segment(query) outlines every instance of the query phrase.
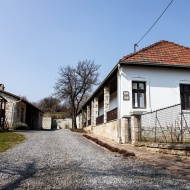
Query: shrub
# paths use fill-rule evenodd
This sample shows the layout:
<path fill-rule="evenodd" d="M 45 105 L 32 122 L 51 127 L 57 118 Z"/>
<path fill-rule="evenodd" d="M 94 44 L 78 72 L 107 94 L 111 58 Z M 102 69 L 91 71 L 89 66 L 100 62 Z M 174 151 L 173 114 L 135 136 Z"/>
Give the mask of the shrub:
<path fill-rule="evenodd" d="M 129 153 L 127 151 L 123 149 L 119 149 L 119 151 L 118 151 L 120 154 L 124 154 Z"/>
<path fill-rule="evenodd" d="M 17 122 L 13 124 L 13 129 L 16 130 L 29 130 L 29 128 L 27 124 L 25 123 L 19 122 Z"/>
<path fill-rule="evenodd" d="M 118 152 L 120 150 L 118 148 L 112 147 L 112 150 L 110 151 L 114 152 Z"/>
<path fill-rule="evenodd" d="M 109 150 L 113 152 L 116 152 L 123 155 L 125 157 L 134 156 L 136 155 L 132 152 L 128 152 L 128 151 L 124 149 L 120 149 L 115 147 L 113 147 L 110 145 L 99 140 L 98 139 L 85 134 L 83 136 L 88 139 L 93 141 L 97 144 L 104 147 Z"/>

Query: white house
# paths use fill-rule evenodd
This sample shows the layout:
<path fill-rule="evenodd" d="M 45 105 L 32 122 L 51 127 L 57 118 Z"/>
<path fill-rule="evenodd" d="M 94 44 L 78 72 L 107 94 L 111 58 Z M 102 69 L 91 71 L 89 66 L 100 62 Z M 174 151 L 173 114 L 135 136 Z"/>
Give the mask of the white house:
<path fill-rule="evenodd" d="M 129 55 L 125 56 L 120 60 L 84 105 L 78 114 L 78 127 L 91 132 L 123 143 L 128 142 L 130 135 L 133 135 L 128 127 L 130 123 L 135 121 L 131 120 L 131 116 L 141 114 L 145 112 L 149 112 L 183 102 L 187 102 L 183 105 L 183 109 L 190 109 L 190 105 L 188 101 L 190 101 L 190 48 L 166 41 L 160 41 Z"/>

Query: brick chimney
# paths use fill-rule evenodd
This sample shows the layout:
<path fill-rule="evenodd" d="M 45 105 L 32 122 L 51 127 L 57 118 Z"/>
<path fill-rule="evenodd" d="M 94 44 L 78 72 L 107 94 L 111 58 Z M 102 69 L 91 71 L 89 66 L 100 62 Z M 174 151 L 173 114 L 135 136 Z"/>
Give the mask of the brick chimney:
<path fill-rule="evenodd" d="M 3 84 L 0 84 L 0 90 L 3 91 L 4 91 L 5 88 Z"/>

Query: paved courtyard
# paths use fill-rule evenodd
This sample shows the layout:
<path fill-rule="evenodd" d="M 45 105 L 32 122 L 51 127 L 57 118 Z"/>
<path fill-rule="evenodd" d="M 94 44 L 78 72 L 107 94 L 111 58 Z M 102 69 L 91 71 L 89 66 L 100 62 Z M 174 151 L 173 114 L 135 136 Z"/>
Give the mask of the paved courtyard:
<path fill-rule="evenodd" d="M 5 152 L 0 154 L 0 190 L 25 189 L 56 189 L 72 189 L 125 189 L 151 190 L 156 189 L 190 189 L 190 181 L 187 180 L 182 176 L 172 173 L 172 171 L 165 170 L 155 166 L 152 166 L 142 161 L 136 159 L 126 158 L 116 154 L 114 154 L 104 149 L 84 138 L 79 134 L 70 132 L 69 130 L 59 130 L 55 131 L 32 131 L 20 132 L 28 138 L 24 142 Z"/>

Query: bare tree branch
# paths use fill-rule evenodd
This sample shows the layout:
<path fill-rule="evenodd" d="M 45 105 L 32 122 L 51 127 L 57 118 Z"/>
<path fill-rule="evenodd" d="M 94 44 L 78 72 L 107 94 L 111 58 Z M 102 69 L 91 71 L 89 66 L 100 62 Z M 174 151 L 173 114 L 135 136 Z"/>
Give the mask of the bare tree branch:
<path fill-rule="evenodd" d="M 73 122 L 73 127 L 76 128 L 76 116 L 82 101 L 84 100 L 85 95 L 89 94 L 92 90 L 93 86 L 98 84 L 98 80 L 99 74 L 98 70 L 100 66 L 100 65 L 95 64 L 95 62 L 90 60 L 85 60 L 83 61 L 79 61 L 76 67 L 72 67 L 68 65 L 69 66 L 60 67 L 58 72 L 59 76 L 59 77 L 56 82 L 54 87 L 56 96 L 63 100 L 65 100 L 69 102 L 72 110 Z"/>

